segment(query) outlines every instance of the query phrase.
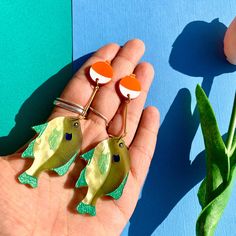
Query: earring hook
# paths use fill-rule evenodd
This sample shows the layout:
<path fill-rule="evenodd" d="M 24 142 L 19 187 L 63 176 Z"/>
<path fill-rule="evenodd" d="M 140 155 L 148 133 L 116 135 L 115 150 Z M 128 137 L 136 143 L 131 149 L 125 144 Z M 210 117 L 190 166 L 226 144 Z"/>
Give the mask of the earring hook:
<path fill-rule="evenodd" d="M 127 135 L 127 119 L 128 109 L 128 105 L 130 102 L 131 101 L 130 94 L 127 94 L 127 99 L 123 102 L 125 102 L 123 113 L 123 120 L 122 124 L 123 122 L 121 133 L 119 136 L 119 140 L 123 138 Z"/>
<path fill-rule="evenodd" d="M 94 87 L 92 95 L 91 95 L 89 100 L 85 107 L 84 108 L 82 115 L 83 118 L 85 118 L 88 111 L 95 96 L 99 88 L 99 79 L 96 79 L 96 86 Z"/>

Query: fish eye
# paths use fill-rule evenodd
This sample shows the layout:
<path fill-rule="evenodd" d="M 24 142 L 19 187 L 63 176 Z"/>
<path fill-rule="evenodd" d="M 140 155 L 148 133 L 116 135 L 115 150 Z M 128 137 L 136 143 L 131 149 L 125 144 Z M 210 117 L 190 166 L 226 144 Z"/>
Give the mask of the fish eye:
<path fill-rule="evenodd" d="M 121 143 L 119 143 L 119 147 L 122 148 L 124 147 L 124 145 L 121 141 Z"/>
<path fill-rule="evenodd" d="M 115 154 L 113 156 L 113 161 L 115 162 L 119 162 L 120 160 L 120 156 Z"/>
<path fill-rule="evenodd" d="M 75 126 L 73 127 L 78 127 L 79 125 L 78 121 L 77 123 L 76 121 L 73 125 Z"/>

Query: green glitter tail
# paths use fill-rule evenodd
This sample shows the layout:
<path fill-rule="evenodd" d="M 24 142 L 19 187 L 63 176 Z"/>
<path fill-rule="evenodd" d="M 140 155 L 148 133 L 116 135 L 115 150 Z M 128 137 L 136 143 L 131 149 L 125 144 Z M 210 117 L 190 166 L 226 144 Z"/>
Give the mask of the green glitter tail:
<path fill-rule="evenodd" d="M 18 181 L 19 179 L 20 183 L 25 184 L 29 184 L 31 187 L 36 188 L 38 185 L 38 181 L 36 177 L 29 175 L 25 172 L 21 174 L 18 178 Z"/>
<path fill-rule="evenodd" d="M 96 210 L 95 206 L 94 206 L 87 204 L 86 204 L 82 202 L 81 201 L 77 207 L 77 211 L 81 214 L 88 214 L 92 216 L 95 216 L 96 214 Z"/>

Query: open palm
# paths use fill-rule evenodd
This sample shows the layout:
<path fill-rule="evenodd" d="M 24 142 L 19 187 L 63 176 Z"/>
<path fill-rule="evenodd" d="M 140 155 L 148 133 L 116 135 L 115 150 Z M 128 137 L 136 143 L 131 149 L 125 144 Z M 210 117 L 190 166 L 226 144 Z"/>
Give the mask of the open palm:
<path fill-rule="evenodd" d="M 100 88 L 91 106 L 107 117 L 110 125 L 106 129 L 104 120 L 90 112 L 86 120 L 80 121 L 83 135 L 83 141 L 81 152 L 86 152 L 108 136 L 108 134 L 118 135 L 122 127 L 122 103 L 116 91 L 116 83 L 121 77 L 135 73 L 142 86 L 141 96 L 130 102 L 128 109 L 127 135 L 124 139 L 130 151 L 131 170 L 122 197 L 117 201 L 107 197 L 97 201 L 97 215 L 93 217 L 86 215 L 79 215 L 76 211 L 76 206 L 86 194 L 86 188 L 80 189 L 73 188 L 85 163 L 78 158 L 65 176 L 57 176 L 53 173 L 42 173 L 39 178 L 39 186 L 35 189 L 19 184 L 16 177 L 31 165 L 32 161 L 23 159 L 20 152 L 0 159 L 0 184 L 1 188 L 0 195 L 0 235 L 37 235 L 41 236 L 48 235 L 119 235 L 128 221 L 133 212 L 153 155 L 156 142 L 156 138 L 159 125 L 159 117 L 157 109 L 153 107 L 149 107 L 143 110 L 148 90 L 151 84 L 154 74 L 152 66 L 144 62 L 137 64 L 144 52 L 144 45 L 142 41 L 136 39 L 128 41 L 122 48 L 113 43 L 100 48 L 80 69 L 71 80 L 60 97 L 85 106 L 92 92 L 92 88 L 86 76 L 86 69 L 95 62 L 107 60 L 111 61 L 114 73 L 114 80 Z M 56 107 L 49 119 L 59 116 L 74 116 L 75 114 Z"/>

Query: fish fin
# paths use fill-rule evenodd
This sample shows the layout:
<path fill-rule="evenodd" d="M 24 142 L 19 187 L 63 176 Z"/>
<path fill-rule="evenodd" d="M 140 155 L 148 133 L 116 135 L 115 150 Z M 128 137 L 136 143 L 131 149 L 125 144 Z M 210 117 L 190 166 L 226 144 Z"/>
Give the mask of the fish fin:
<path fill-rule="evenodd" d="M 35 140 L 34 140 L 31 142 L 30 143 L 27 148 L 22 154 L 21 157 L 24 158 L 34 158 L 34 152 L 33 147 L 34 149 Z"/>
<path fill-rule="evenodd" d="M 76 153 L 67 163 L 61 166 L 56 168 L 52 168 L 51 170 L 55 171 L 57 174 L 61 176 L 67 173 L 70 167 L 73 163 L 78 153 Z"/>
<path fill-rule="evenodd" d="M 45 123 L 40 125 L 34 126 L 31 128 L 33 129 L 38 133 L 40 134 L 43 133 L 43 132 L 46 128 L 48 124 L 49 123 Z"/>
<path fill-rule="evenodd" d="M 92 149 L 85 153 L 81 155 L 81 158 L 87 161 L 91 160 L 93 156 L 95 149 L 94 147 L 93 149 Z"/>
<path fill-rule="evenodd" d="M 105 195 L 110 196 L 113 198 L 117 200 L 118 199 L 122 196 L 123 190 L 128 178 L 128 173 L 125 178 L 123 180 L 119 187 L 112 192 L 108 194 Z"/>
<path fill-rule="evenodd" d="M 95 206 L 88 204 L 86 204 L 82 202 L 80 202 L 76 209 L 77 209 L 78 213 L 83 214 L 88 214 L 92 216 L 95 216 L 96 214 L 96 210 Z"/>
<path fill-rule="evenodd" d="M 75 186 L 76 188 L 83 187 L 87 186 L 87 184 L 85 176 L 86 170 L 86 166 L 81 172 L 78 180 L 77 181 Z"/>
<path fill-rule="evenodd" d="M 19 182 L 23 184 L 29 184 L 31 187 L 36 188 L 38 185 L 38 179 L 36 177 L 29 175 L 25 172 L 20 175 L 18 177 Z"/>

